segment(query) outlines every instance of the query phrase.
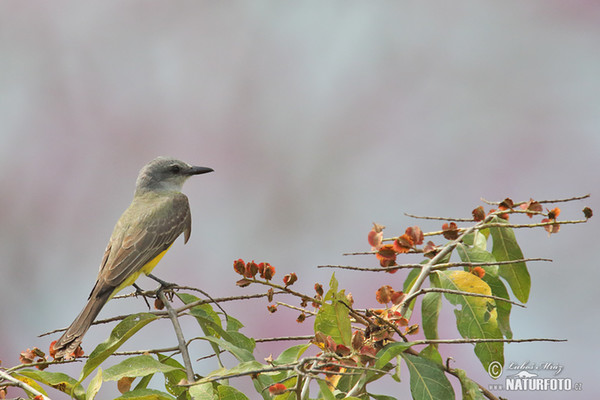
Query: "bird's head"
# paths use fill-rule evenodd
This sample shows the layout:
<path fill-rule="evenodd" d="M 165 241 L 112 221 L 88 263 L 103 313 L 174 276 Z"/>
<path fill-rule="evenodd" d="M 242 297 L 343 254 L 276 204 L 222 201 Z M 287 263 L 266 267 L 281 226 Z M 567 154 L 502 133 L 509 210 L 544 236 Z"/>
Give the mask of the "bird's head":
<path fill-rule="evenodd" d="M 141 169 L 136 182 L 136 194 L 151 191 L 181 191 L 184 183 L 190 176 L 213 172 L 213 169 L 205 167 L 193 166 L 177 159 L 165 157 L 158 157 L 147 164 Z"/>

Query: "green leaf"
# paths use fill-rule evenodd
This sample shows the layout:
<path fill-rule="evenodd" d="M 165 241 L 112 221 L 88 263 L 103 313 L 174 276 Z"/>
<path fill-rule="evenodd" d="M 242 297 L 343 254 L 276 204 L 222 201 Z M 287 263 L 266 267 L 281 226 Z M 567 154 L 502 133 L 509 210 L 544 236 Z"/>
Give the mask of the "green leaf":
<path fill-rule="evenodd" d="M 445 293 L 445 297 L 454 305 L 460 305 L 461 309 L 455 309 L 458 330 L 463 338 L 500 339 L 502 334 L 498 327 L 496 306 L 493 299 Z M 474 275 L 464 271 L 437 271 L 437 275 L 443 288 L 448 289 L 490 295 L 492 290 L 484 281 Z M 474 351 L 486 370 L 491 362 L 497 361 L 504 365 L 503 342 L 484 342 L 475 344 Z"/>
<path fill-rule="evenodd" d="M 512 339 L 513 336 L 510 325 L 510 315 L 512 308 L 512 304 L 508 302 L 500 301 L 495 302 L 497 309 L 497 319 L 499 328 L 503 335 L 508 339 Z M 503 282 L 496 276 L 488 272 L 488 267 L 484 267 L 486 274 L 482 279 L 489 285 L 494 296 L 510 299 L 507 289 Z"/>
<path fill-rule="evenodd" d="M 205 335 L 224 339 L 239 347 L 243 348 L 251 352 L 255 349 L 255 341 L 238 332 L 242 325 L 236 319 L 229 319 L 228 324 L 234 329 L 225 331 L 222 327 L 221 321 L 217 313 L 213 310 L 211 306 L 206 304 L 195 306 L 190 309 L 190 314 L 194 316 L 201 327 Z M 177 294 L 185 304 L 188 304 L 200 300 L 196 297 L 186 293 Z M 213 347 L 213 349 L 217 354 L 219 349 Z"/>
<path fill-rule="evenodd" d="M 214 388 L 212 383 L 206 383 L 194 385 L 189 387 L 189 393 L 193 400 L 220 400 Z"/>
<path fill-rule="evenodd" d="M 466 262 L 481 263 L 489 263 L 496 262 L 495 257 L 490 253 L 478 247 L 469 247 L 462 244 L 458 244 L 457 251 L 462 261 Z M 505 286 L 498 277 L 499 265 L 487 265 L 482 267 L 486 273 L 482 279 L 490 286 L 492 295 L 504 298 L 511 299 Z M 495 302 L 497 307 L 498 319 L 498 325 L 503 335 L 507 338 L 512 339 L 512 332 L 510 326 L 510 314 L 512 307 L 511 303 L 500 301 Z"/>
<path fill-rule="evenodd" d="M 333 273 L 330 283 L 330 288 L 324 298 L 323 303 L 319 310 L 315 319 L 314 328 L 314 332 L 319 332 L 332 337 L 336 344 L 343 344 L 347 346 L 351 346 L 351 340 L 352 334 L 349 315 L 349 310 L 347 306 L 347 300 L 343 290 L 337 292 L 338 283 Z"/>
<path fill-rule="evenodd" d="M 430 292 L 425 294 L 422 300 L 422 327 L 426 339 L 438 339 L 438 319 L 441 307 L 441 293 L 437 292 Z"/>
<path fill-rule="evenodd" d="M 116 326 L 112 331 L 108 339 L 99 345 L 93 350 L 85 364 L 81 373 L 79 380 L 81 382 L 103 362 L 107 358 L 119 348 L 124 343 L 139 330 L 149 323 L 158 318 L 156 315 L 148 313 L 139 313 L 127 317 Z"/>
<path fill-rule="evenodd" d="M 455 395 L 451 385 L 440 366 L 429 359 L 405 353 L 400 354 L 408 366 L 410 377 L 410 386 L 413 399 L 418 400 L 431 400 L 436 399 L 451 400 L 455 398 Z"/>
<path fill-rule="evenodd" d="M 233 317 L 229 315 L 228 314 L 226 318 L 227 320 L 227 331 L 232 332 L 236 332 L 240 330 L 244 326 L 240 321 Z"/>
<path fill-rule="evenodd" d="M 193 400 L 219 400 L 219 399 L 215 390 L 212 383 L 203 383 L 198 385 L 190 386 L 190 395 Z"/>
<path fill-rule="evenodd" d="M 374 369 L 383 369 L 384 366 L 397 356 L 401 354 L 406 350 L 412 346 L 412 342 L 395 342 L 387 345 L 377 353 L 376 357 L 376 361 L 374 365 Z"/>
<path fill-rule="evenodd" d="M 78 381 L 71 377 L 63 373 L 42 371 L 30 369 L 19 370 L 19 374 L 34 380 L 40 383 L 50 386 L 71 396 L 71 395 L 76 399 L 85 399 L 85 391 Z"/>
<path fill-rule="evenodd" d="M 219 385 L 217 389 L 218 396 L 219 400 L 249 400 L 243 393 L 232 387 L 227 385 Z"/>
<path fill-rule="evenodd" d="M 134 389 L 143 389 L 147 388 L 148 385 L 154 375 L 155 374 L 152 374 L 142 377 L 136 385 Z"/>
<path fill-rule="evenodd" d="M 98 367 L 98 372 L 90 382 L 86 390 L 86 400 L 93 400 L 97 394 L 101 386 L 103 381 L 102 378 L 102 369 Z"/>
<path fill-rule="evenodd" d="M 336 400 L 336 398 L 328 384 L 325 380 L 321 379 L 317 379 L 317 382 L 319 386 L 320 390 L 320 394 L 319 399 L 328 400 Z"/>
<path fill-rule="evenodd" d="M 439 352 L 436 345 L 433 344 L 429 344 L 429 345 L 422 349 L 419 353 L 420 356 L 424 357 L 433 361 L 440 365 L 443 365 L 443 360 L 440 353 Z"/>
<path fill-rule="evenodd" d="M 489 227 L 493 242 L 492 253 L 497 261 L 507 261 L 523 259 L 523 254 L 517 242 L 513 229 L 508 227 Z M 527 302 L 529 296 L 531 284 L 530 276 L 525 263 L 521 261 L 511 264 L 499 265 L 499 275 L 508 282 L 516 298 L 523 303 Z M 490 223 L 507 223 L 505 220 L 494 217 Z"/>
<path fill-rule="evenodd" d="M 149 355 L 141 355 L 128 358 L 117 364 L 108 368 L 104 372 L 104 380 L 118 380 L 124 377 L 140 377 L 156 373 L 166 373 L 179 369 L 165 364 L 164 364 Z"/>
<path fill-rule="evenodd" d="M 225 378 L 232 375 L 240 374 L 244 373 L 248 373 L 266 368 L 267 367 L 257 361 L 253 360 L 249 361 L 241 362 L 233 367 L 228 369 L 229 368 L 221 368 L 213 371 L 197 382 L 202 382 L 209 381 L 215 377 L 221 377 Z"/>
<path fill-rule="evenodd" d="M 412 268 L 409 273 L 408 273 L 403 285 L 403 292 L 408 293 L 412 287 L 414 283 L 421 271 L 421 269 L 419 268 Z M 429 260 L 425 260 L 420 264 L 426 263 Z"/>
<path fill-rule="evenodd" d="M 273 362 L 274 365 L 283 365 L 292 363 L 297 361 L 300 357 L 310 346 L 310 344 L 299 344 L 284 350 Z"/>
<path fill-rule="evenodd" d="M 463 400 L 485 400 L 485 396 L 481 392 L 477 383 L 476 383 L 467 377 L 465 371 L 460 369 L 455 369 L 456 374 L 461 384 Z"/>
<path fill-rule="evenodd" d="M 46 396 L 47 396 L 47 392 L 40 386 L 38 382 L 37 383 L 34 379 L 15 373 L 11 373 L 10 375 L 14 378 L 30 386 L 39 392 Z"/>
<path fill-rule="evenodd" d="M 166 393 L 157 390 L 149 389 L 135 389 L 130 391 L 123 394 L 122 396 L 115 398 L 115 400 L 168 400 L 175 400 L 175 398 Z"/>
<path fill-rule="evenodd" d="M 474 232 L 463 236 L 462 242 L 468 246 L 473 246 L 477 248 L 482 250 L 486 250 L 487 244 L 487 237 L 479 231 Z"/>
<path fill-rule="evenodd" d="M 168 392 L 172 395 L 177 397 L 181 395 L 186 389 L 178 385 L 178 383 L 185 379 L 187 381 L 187 375 L 185 371 L 185 367 L 175 359 L 166 356 L 162 354 L 157 354 L 158 358 L 161 363 L 169 366 L 175 368 L 172 371 L 164 373 L 165 381 L 165 387 Z"/>
<path fill-rule="evenodd" d="M 395 397 L 384 395 L 377 395 L 369 393 L 369 396 L 374 399 L 377 400 L 397 400 L 397 398 Z"/>
<path fill-rule="evenodd" d="M 252 353 L 244 348 L 238 347 L 232 343 L 225 340 L 209 336 L 206 336 L 198 339 L 206 340 L 215 344 L 216 344 L 220 347 L 229 352 L 241 362 L 246 361 L 252 361 L 255 359 Z"/>

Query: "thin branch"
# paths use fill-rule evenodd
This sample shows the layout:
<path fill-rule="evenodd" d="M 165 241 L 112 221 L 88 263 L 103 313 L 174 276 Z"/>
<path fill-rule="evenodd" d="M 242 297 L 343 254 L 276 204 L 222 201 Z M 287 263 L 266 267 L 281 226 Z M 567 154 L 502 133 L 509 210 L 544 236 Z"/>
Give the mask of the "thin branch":
<path fill-rule="evenodd" d="M 425 293 L 434 292 L 445 293 L 465 296 L 478 297 L 488 298 L 509 303 L 526 309 L 526 306 L 520 303 L 512 301 L 508 299 L 499 296 L 480 294 L 482 293 L 467 292 L 456 290 L 440 288 L 435 288 L 423 288 L 406 297 L 403 301 L 408 303 L 418 296 Z"/>
<path fill-rule="evenodd" d="M 0 376 L 1 378 L 13 383 L 16 386 L 20 388 L 29 393 L 33 394 L 37 398 L 39 397 L 45 400 L 51 400 L 51 399 L 35 389 L 29 385 L 13 377 L 4 371 L 0 370 Z"/>
<path fill-rule="evenodd" d="M 195 379 L 190 357 L 182 330 L 178 320 L 178 313 L 174 310 L 163 291 L 159 290 L 157 294 L 165 306 L 174 328 L 178 343 L 178 346 L 182 356 L 186 371 L 187 378 L 188 382 L 193 382 Z"/>
<path fill-rule="evenodd" d="M 513 339 L 501 339 L 491 338 L 487 339 L 467 338 L 461 339 L 442 339 L 420 340 L 411 341 L 411 343 L 415 345 L 434 344 L 471 344 L 491 342 L 513 343 L 536 342 L 567 342 L 567 339 L 541 338 Z"/>
<path fill-rule="evenodd" d="M 445 221 L 466 222 L 474 222 L 474 218 L 457 218 L 449 217 L 427 216 L 420 216 L 412 214 L 406 213 L 404 213 L 404 215 L 415 219 L 437 220 Z"/>
<path fill-rule="evenodd" d="M 537 203 L 543 204 L 552 203 L 568 202 L 585 199 L 590 197 L 590 194 L 585 194 L 587 195 L 573 197 L 564 199 L 546 200 L 537 201 Z M 495 202 L 489 201 L 483 198 L 480 200 L 487 204 L 492 205 L 498 205 L 502 202 Z M 522 202 L 516 203 L 514 205 L 516 206 L 527 203 L 526 201 Z"/>
<path fill-rule="evenodd" d="M 252 299 L 267 297 L 266 292 L 261 294 L 244 295 L 221 298 L 216 298 L 213 300 L 200 300 L 187 304 L 175 309 L 178 315 L 187 310 L 199 305 L 212 303 Z M 92 325 L 104 324 L 116 321 L 121 321 L 130 315 L 121 315 L 105 319 L 93 321 Z M 154 310 L 152 311 L 148 311 L 148 313 L 164 318 L 168 317 L 167 311 Z M 62 328 L 43 333 L 37 337 L 41 337 L 56 333 L 65 331 L 68 328 Z M 116 298 L 133 297 L 134 293 L 123 295 L 114 297 Z M 280 294 L 286 292 L 276 292 L 273 294 Z"/>
<path fill-rule="evenodd" d="M 489 223 L 482 226 L 477 227 L 478 230 L 487 228 L 492 227 L 520 228 L 531 228 L 548 226 L 553 225 L 579 224 L 588 222 L 587 218 L 582 220 L 560 220 L 562 221 L 555 220 L 547 222 L 527 224 L 520 224 L 498 223 Z"/>
<path fill-rule="evenodd" d="M 255 342 L 259 343 L 260 342 L 265 342 L 282 341 L 303 340 L 309 340 L 314 339 L 314 335 L 306 335 L 302 336 L 288 336 L 269 338 L 263 338 L 255 339 Z"/>
<path fill-rule="evenodd" d="M 312 311 L 307 310 L 303 308 L 291 305 L 286 303 L 281 302 L 277 302 L 274 304 L 280 305 L 287 308 L 302 312 L 313 316 L 317 315 L 317 313 Z"/>
<path fill-rule="evenodd" d="M 482 266 L 505 265 L 521 262 L 539 261 L 552 262 L 552 259 L 542 258 L 525 258 L 521 259 L 517 259 L 508 261 L 484 262 L 456 262 L 436 264 L 431 270 L 435 270 L 444 268 L 464 266 L 469 267 Z M 419 263 L 417 264 L 399 264 L 394 266 L 374 268 L 337 265 L 321 265 L 316 268 L 332 268 L 360 271 L 373 272 L 387 272 L 391 270 L 402 269 L 410 269 L 421 268 L 425 265 Z"/>

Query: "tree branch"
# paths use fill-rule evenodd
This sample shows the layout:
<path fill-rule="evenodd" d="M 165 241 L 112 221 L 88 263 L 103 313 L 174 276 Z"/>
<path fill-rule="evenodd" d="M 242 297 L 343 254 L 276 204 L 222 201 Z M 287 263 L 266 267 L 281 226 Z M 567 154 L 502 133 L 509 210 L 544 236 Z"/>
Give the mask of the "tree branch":
<path fill-rule="evenodd" d="M 193 382 L 195 378 L 190 357 L 182 330 L 178 320 L 178 313 L 171 307 L 170 303 L 162 290 L 159 290 L 157 294 L 165 306 L 174 328 L 178 343 L 178 346 L 182 356 L 186 371 L 187 378 L 188 382 Z"/>
<path fill-rule="evenodd" d="M 51 399 L 35 389 L 29 385 L 13 377 L 4 371 L 0 370 L 0 377 L 5 380 L 12 382 L 16 386 L 22 389 L 27 392 L 32 394 L 45 400 L 51 400 Z"/>

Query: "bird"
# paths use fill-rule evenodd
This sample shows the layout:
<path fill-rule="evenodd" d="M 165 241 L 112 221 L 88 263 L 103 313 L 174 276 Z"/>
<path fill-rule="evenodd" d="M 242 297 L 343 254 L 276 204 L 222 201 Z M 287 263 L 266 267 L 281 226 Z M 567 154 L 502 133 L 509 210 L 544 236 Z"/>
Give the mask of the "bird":
<path fill-rule="evenodd" d="M 184 244 L 188 242 L 191 232 L 191 216 L 188 198 L 181 192 L 184 182 L 191 176 L 213 172 L 213 168 L 194 166 L 174 158 L 160 156 L 151 161 L 142 168 L 139 173 L 132 202 L 117 221 L 103 256 L 95 284 L 83 309 L 53 346 L 54 359 L 69 359 L 73 357 L 85 334 L 105 304 L 117 293 L 126 287 L 134 284 L 137 278 L 143 273 L 152 277 L 151 272 L 176 239 L 184 233 Z"/>

